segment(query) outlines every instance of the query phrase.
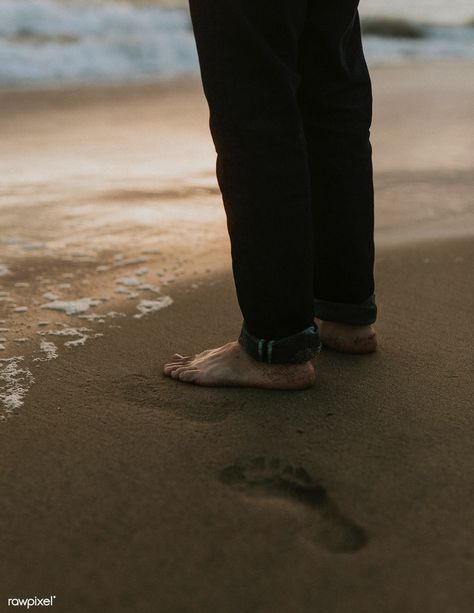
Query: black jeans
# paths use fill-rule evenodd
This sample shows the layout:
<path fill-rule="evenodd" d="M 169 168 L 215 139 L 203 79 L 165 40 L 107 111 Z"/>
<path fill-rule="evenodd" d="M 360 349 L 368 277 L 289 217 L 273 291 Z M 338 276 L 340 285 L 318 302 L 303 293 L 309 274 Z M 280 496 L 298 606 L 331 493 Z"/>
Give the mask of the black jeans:
<path fill-rule="evenodd" d="M 210 110 L 210 127 L 217 154 L 217 177 L 224 201 L 231 244 L 232 264 L 238 300 L 244 317 L 239 342 L 257 360 L 280 363 L 302 362 L 314 357 L 321 345 L 313 317 L 359 325 L 375 322 L 372 164 L 369 134 L 372 111 L 371 83 L 362 49 L 357 0 L 190 0 L 191 16 L 199 56 L 203 86 Z"/>

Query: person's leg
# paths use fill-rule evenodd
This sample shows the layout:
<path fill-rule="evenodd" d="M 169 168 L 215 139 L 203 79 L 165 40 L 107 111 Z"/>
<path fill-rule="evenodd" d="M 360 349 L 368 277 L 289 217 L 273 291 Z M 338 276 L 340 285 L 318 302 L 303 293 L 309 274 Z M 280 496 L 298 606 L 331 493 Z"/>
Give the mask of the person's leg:
<path fill-rule="evenodd" d="M 301 68 L 303 77 L 299 95 L 307 144 L 312 187 L 314 230 L 314 290 L 315 294 L 314 311 L 320 330 L 323 343 L 339 350 L 364 353 L 376 349 L 376 336 L 372 325 L 377 317 L 374 295 L 373 186 L 371 152 L 369 136 L 372 113 L 371 83 L 363 53 L 357 9 L 358 0 L 348 0 L 343 3 L 317 3 L 309 5 L 307 25 L 302 41 Z"/>
<path fill-rule="evenodd" d="M 168 367 L 168 373 L 180 379 L 206 384 L 231 384 L 289 388 L 296 386 L 298 370 L 305 373 L 303 378 L 314 380 L 314 371 L 309 361 L 319 351 L 319 334 L 313 320 L 313 231 L 309 175 L 303 126 L 297 99 L 299 46 L 306 17 L 307 0 L 190 0 L 190 7 L 200 61 L 203 84 L 210 110 L 210 126 L 217 153 L 217 175 L 223 198 L 231 244 L 233 273 L 243 320 L 239 341 L 189 359 L 179 367 L 180 359 Z M 241 374 L 234 373 L 226 358 L 234 356 L 255 370 L 246 383 Z M 220 361 L 225 367 L 220 374 L 216 369 Z M 211 361 L 214 374 L 205 371 Z"/>

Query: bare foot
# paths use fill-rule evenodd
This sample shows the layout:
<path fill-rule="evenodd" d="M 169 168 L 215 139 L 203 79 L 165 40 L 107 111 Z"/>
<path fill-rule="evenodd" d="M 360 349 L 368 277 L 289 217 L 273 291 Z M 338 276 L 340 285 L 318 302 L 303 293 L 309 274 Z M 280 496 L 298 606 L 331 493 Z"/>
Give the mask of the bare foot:
<path fill-rule="evenodd" d="M 360 326 L 352 325 L 336 322 L 326 321 L 316 318 L 315 320 L 319 328 L 321 339 L 323 345 L 340 352 L 362 354 L 376 352 L 378 341 L 375 329 L 372 325 Z"/>
<path fill-rule="evenodd" d="M 182 356 L 175 354 L 170 362 L 165 365 L 163 373 L 177 380 L 207 386 L 231 386 L 252 387 L 281 390 L 297 390 L 311 387 L 315 381 L 315 373 L 313 365 L 309 362 L 294 364 L 270 364 L 258 361 L 250 356 L 237 341 L 232 341 L 218 348 L 205 351 L 194 356 Z"/>

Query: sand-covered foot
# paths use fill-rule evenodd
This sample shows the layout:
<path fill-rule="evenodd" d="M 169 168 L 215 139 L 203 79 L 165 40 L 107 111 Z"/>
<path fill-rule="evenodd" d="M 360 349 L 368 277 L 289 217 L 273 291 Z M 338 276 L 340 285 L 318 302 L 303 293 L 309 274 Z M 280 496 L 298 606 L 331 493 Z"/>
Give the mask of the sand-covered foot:
<path fill-rule="evenodd" d="M 376 351 L 378 343 L 377 335 L 373 325 L 359 326 L 322 320 L 316 318 L 315 320 L 319 328 L 322 344 L 334 350 L 346 353 L 364 354 Z"/>
<path fill-rule="evenodd" d="M 313 365 L 309 362 L 298 364 L 269 364 L 257 361 L 248 354 L 237 341 L 232 341 L 218 348 L 204 351 L 194 356 L 182 356 L 175 354 L 169 363 L 164 366 L 164 374 L 180 381 L 206 386 L 229 386 L 252 387 L 281 390 L 296 390 L 308 388 L 315 383 L 315 373 Z"/>

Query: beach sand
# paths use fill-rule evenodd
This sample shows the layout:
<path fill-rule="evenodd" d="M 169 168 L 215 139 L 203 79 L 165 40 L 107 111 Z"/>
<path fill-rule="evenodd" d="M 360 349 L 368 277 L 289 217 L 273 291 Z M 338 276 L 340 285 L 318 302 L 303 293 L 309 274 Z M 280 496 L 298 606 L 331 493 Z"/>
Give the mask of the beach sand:
<path fill-rule="evenodd" d="M 473 280 L 472 137 L 466 127 L 474 115 L 472 63 L 437 63 L 374 68 L 373 75 L 376 110 L 373 133 L 377 195 L 376 226 L 380 352 L 369 356 L 347 356 L 324 350 L 316 360 L 317 385 L 301 392 L 203 388 L 179 383 L 161 375 L 162 365 L 174 351 L 186 354 L 236 338 L 241 322 L 232 279 L 225 221 L 213 173 L 214 156 L 207 129 L 207 110 L 198 81 L 143 86 L 2 93 L 0 162 L 4 185 L 0 221 L 6 230 L 1 245 L 3 313 L 6 359 L 19 355 L 16 374 L 2 378 L 11 402 L 0 422 L 1 611 L 9 598 L 56 595 L 54 610 L 67 612 L 346 613 L 469 613 L 474 599 L 472 448 Z M 40 308 L 49 291 L 65 301 L 97 299 L 82 315 L 103 314 L 103 322 Z M 173 304 L 142 317 L 136 306 L 143 299 L 155 300 L 169 294 Z M 60 331 L 83 326 L 90 329 L 68 337 L 80 345 L 64 347 Z M 59 356 L 54 358 L 39 346 L 39 341 L 54 342 Z"/>

